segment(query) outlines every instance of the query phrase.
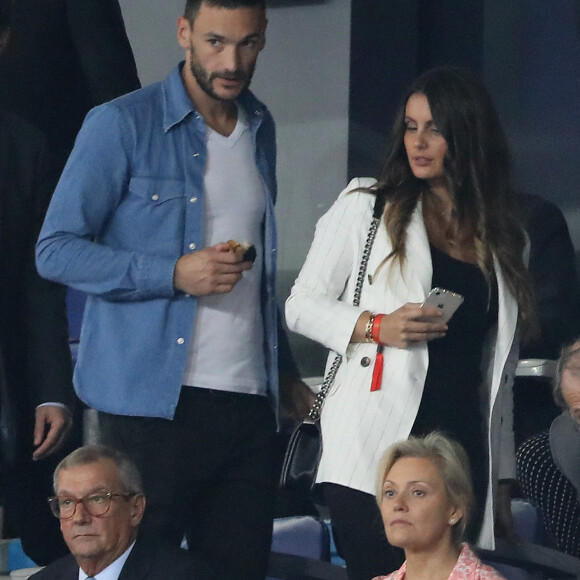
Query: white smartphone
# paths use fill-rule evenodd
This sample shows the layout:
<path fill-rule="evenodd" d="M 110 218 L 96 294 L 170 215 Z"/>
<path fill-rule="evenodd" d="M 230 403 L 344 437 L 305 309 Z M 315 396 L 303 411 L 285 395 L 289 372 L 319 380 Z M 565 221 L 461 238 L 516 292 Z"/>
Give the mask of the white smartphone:
<path fill-rule="evenodd" d="M 443 312 L 443 321 L 448 322 L 459 307 L 463 303 L 464 299 L 463 295 L 438 287 L 434 287 L 429 293 L 422 306 L 427 305 L 437 308 Z"/>

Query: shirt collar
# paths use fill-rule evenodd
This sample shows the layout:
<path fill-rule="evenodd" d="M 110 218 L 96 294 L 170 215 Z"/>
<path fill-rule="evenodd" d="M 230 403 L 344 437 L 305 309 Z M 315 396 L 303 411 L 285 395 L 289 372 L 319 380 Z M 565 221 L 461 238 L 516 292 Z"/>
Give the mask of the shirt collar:
<path fill-rule="evenodd" d="M 135 540 L 127 549 L 125 552 L 99 573 L 94 576 L 95 580 L 118 580 L 124 565 L 129 555 L 135 544 Z M 78 580 L 86 580 L 88 576 L 79 566 L 79 573 Z"/>
<path fill-rule="evenodd" d="M 205 123 L 201 117 L 197 112 L 194 105 L 185 88 L 181 75 L 181 71 L 184 65 L 184 61 L 181 61 L 172 71 L 162 84 L 164 113 L 163 128 L 165 132 L 169 131 L 172 127 L 184 120 L 190 114 L 194 114 L 200 122 L 205 128 Z M 251 125 L 255 118 L 261 118 L 266 110 L 265 106 L 247 89 L 237 99 L 238 104 L 242 106 L 248 115 L 248 122 Z"/>
<path fill-rule="evenodd" d="M 195 108 L 186 90 L 181 77 L 181 71 L 185 61 L 182 61 L 169 75 L 162 84 L 164 113 L 163 128 L 166 133 L 169 130 L 175 125 L 179 123 L 187 116 L 191 113 L 195 112 Z"/>

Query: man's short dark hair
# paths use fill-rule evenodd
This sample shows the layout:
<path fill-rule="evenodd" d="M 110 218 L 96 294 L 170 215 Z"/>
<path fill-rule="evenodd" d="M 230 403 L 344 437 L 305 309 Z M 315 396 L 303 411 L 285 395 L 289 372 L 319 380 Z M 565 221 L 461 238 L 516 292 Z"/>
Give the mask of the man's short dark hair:
<path fill-rule="evenodd" d="M 11 16 L 13 4 L 13 0 L 0 0 L 0 32 L 9 27 L 10 23 Z"/>
<path fill-rule="evenodd" d="M 266 0 L 186 0 L 186 4 L 184 12 L 184 16 L 191 24 L 195 19 L 200 9 L 202 3 L 211 7 L 217 7 L 229 9 L 236 9 L 250 7 L 261 7 L 265 9 L 266 5 Z"/>

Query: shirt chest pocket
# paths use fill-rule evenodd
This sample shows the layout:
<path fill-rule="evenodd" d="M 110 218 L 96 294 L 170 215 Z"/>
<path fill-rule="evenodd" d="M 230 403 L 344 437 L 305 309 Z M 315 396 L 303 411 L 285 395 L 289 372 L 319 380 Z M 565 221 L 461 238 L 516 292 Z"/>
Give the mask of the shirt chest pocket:
<path fill-rule="evenodd" d="M 153 210 L 159 208 L 163 209 L 163 205 L 182 201 L 184 197 L 184 182 L 176 179 L 169 179 L 142 177 L 132 177 L 129 184 L 129 195 L 136 203 L 140 204 L 145 208 L 149 208 Z"/>
<path fill-rule="evenodd" d="M 118 243 L 127 244 L 127 249 L 152 250 L 157 254 L 170 255 L 179 255 L 183 241 L 186 208 L 184 184 L 181 180 L 144 177 L 133 177 L 130 181 L 127 195 L 114 214 L 114 219 L 109 234 L 114 237 L 116 231 L 119 235 Z"/>

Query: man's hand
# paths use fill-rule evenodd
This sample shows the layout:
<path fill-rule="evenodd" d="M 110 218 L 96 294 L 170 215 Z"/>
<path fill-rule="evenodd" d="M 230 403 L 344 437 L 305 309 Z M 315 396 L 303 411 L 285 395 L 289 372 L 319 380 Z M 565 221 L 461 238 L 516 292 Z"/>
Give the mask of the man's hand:
<path fill-rule="evenodd" d="M 281 409 L 280 414 L 280 418 L 283 430 L 291 430 L 305 418 L 312 407 L 315 399 L 315 395 L 312 391 L 299 377 L 281 373 L 279 381 Z"/>
<path fill-rule="evenodd" d="M 67 409 L 54 405 L 44 405 L 37 408 L 35 414 L 34 442 L 35 450 L 32 458 L 36 461 L 44 458 L 58 450 L 64 443 L 72 426 L 72 418 L 70 413 Z"/>
<path fill-rule="evenodd" d="M 187 254 L 178 259 L 174 273 L 174 287 L 188 294 L 197 296 L 213 294 L 229 293 L 237 282 L 241 281 L 243 271 L 250 270 L 254 262 L 242 261 L 241 253 L 232 251 L 227 243 L 220 243 L 214 246 L 205 248 L 199 251 Z"/>

